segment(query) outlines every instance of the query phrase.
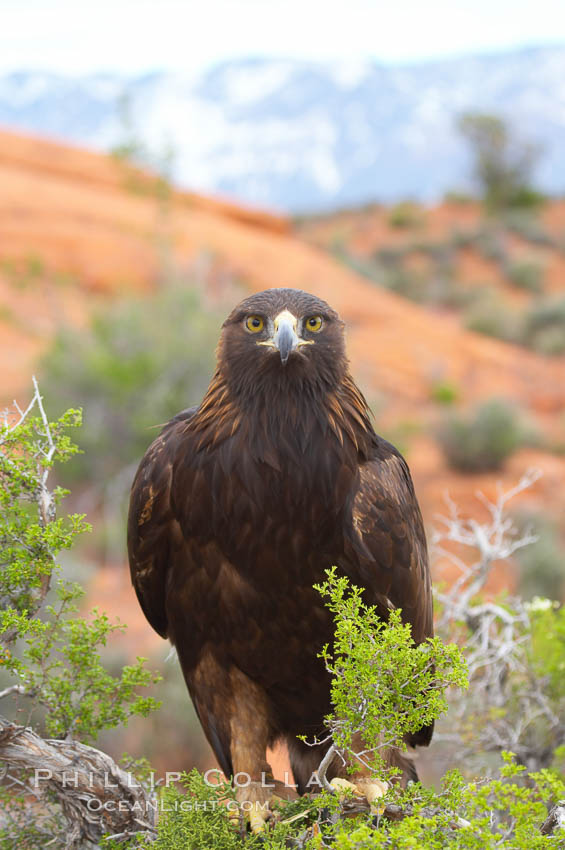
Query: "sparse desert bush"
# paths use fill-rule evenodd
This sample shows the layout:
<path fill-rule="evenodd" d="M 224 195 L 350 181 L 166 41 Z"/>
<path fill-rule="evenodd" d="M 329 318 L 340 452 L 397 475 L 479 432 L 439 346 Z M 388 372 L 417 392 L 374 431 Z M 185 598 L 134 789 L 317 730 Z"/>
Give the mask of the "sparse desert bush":
<path fill-rule="evenodd" d="M 470 473 L 487 471 L 499 469 L 507 458 L 511 455 L 524 443 L 524 430 L 515 409 L 508 404 L 498 400 L 490 400 L 469 414 L 463 415 L 454 413 L 447 416 L 437 430 L 437 439 L 449 465 L 458 471 Z"/>
<path fill-rule="evenodd" d="M 217 315 L 204 307 L 197 292 L 188 286 L 177 285 L 160 289 L 155 295 L 144 297 L 129 297 L 96 313 L 87 329 L 62 328 L 42 363 L 42 385 L 55 408 L 66 408 L 72 399 L 85 410 L 85 424 L 80 438 L 85 454 L 75 459 L 71 469 L 76 477 L 86 477 L 93 483 L 112 477 L 116 471 L 139 458 L 151 437 L 151 429 L 165 421 L 181 409 L 199 401 L 208 383 L 213 367 L 213 351 L 221 321 Z"/>
<path fill-rule="evenodd" d="M 422 210 L 416 205 L 410 202 L 401 202 L 392 207 L 389 212 L 387 218 L 387 222 L 392 228 L 405 229 L 418 227 L 423 224 L 424 218 Z"/>
<path fill-rule="evenodd" d="M 450 244 L 456 249 L 462 249 L 470 247 L 476 242 L 477 236 L 477 231 L 474 229 L 464 229 L 456 228 L 450 231 L 449 240 Z"/>
<path fill-rule="evenodd" d="M 449 204 L 458 205 L 467 205 L 476 202 L 476 198 L 467 192 L 459 190 L 448 190 L 444 196 L 444 202 Z"/>
<path fill-rule="evenodd" d="M 530 348 L 542 354 L 557 356 L 565 353 L 565 298 L 546 298 L 536 301 L 522 313 L 514 312 L 494 290 L 485 290 L 478 298 L 474 299 L 463 315 L 464 326 L 470 330 Z"/>
<path fill-rule="evenodd" d="M 517 211 L 511 211 L 504 216 L 504 222 L 507 229 L 533 245 L 538 245 L 544 247 L 556 247 L 557 241 L 555 238 L 544 226 L 538 219 L 530 214 L 524 213 Z"/>
<path fill-rule="evenodd" d="M 396 266 L 401 263 L 403 259 L 411 253 L 412 247 L 406 244 L 402 244 L 398 245 L 384 245 L 377 249 L 374 255 L 374 259 L 386 266 L 391 267 Z"/>
<path fill-rule="evenodd" d="M 518 588 L 521 596 L 528 600 L 537 596 L 562 601 L 565 590 L 565 550 L 555 526 L 544 514 L 521 511 L 516 513 L 516 525 L 538 538 L 529 545 L 515 553 L 515 558 L 519 568 L 519 581 Z"/>
<path fill-rule="evenodd" d="M 425 301 L 426 283 L 424 276 L 411 270 L 403 268 L 389 269 L 383 276 L 382 280 L 386 287 L 397 294 L 409 299 L 418 303 Z"/>
<path fill-rule="evenodd" d="M 455 384 L 447 380 L 438 381 L 433 384 L 430 391 L 430 396 L 436 403 L 447 406 L 454 404 L 459 398 L 459 390 Z"/>
<path fill-rule="evenodd" d="M 512 198 L 511 203 L 512 208 L 516 209 L 529 210 L 535 211 L 547 203 L 548 197 L 542 192 L 530 186 L 522 186 L 516 190 Z"/>
<path fill-rule="evenodd" d="M 65 409 L 74 403 L 82 407 L 85 415 L 81 443 L 84 452 L 73 459 L 61 476 L 64 483 L 81 485 L 81 504 L 86 510 L 102 509 L 106 521 L 97 528 L 93 541 L 109 562 L 123 555 L 123 527 L 127 495 L 139 459 L 162 425 L 178 411 L 200 402 L 213 371 L 214 349 L 222 319 L 203 305 L 197 291 L 181 283 L 160 288 L 154 296 L 129 297 L 94 315 L 89 327 L 79 330 L 71 326 L 61 328 L 42 365 L 42 385 L 55 409 Z"/>
<path fill-rule="evenodd" d="M 441 306 L 459 309 L 474 300 L 474 291 L 457 280 L 455 276 L 454 253 L 452 244 L 448 242 L 415 241 L 398 245 L 384 245 L 374 252 L 373 257 L 365 258 L 352 255 L 342 246 L 333 250 L 334 256 L 350 268 L 373 282 L 417 303 Z M 416 253 L 426 254 L 430 259 L 433 267 L 429 271 L 423 272 L 407 267 L 403 260 Z"/>
<path fill-rule="evenodd" d="M 539 293 L 543 291 L 544 287 L 544 265 L 535 259 L 525 259 L 511 262 L 506 266 L 505 273 L 510 282 L 522 289 L 535 293 Z"/>
<path fill-rule="evenodd" d="M 418 252 L 428 256 L 434 264 L 436 272 L 446 274 L 453 275 L 454 271 L 455 255 L 454 249 L 451 240 L 440 241 L 416 240 L 409 245 L 411 252 Z"/>
<path fill-rule="evenodd" d="M 435 271 L 427 273 L 420 273 L 406 268 L 397 268 L 386 272 L 381 276 L 379 281 L 396 293 L 417 303 L 432 306 L 459 309 L 475 301 L 475 294 L 473 290 L 455 279 L 449 272 Z"/>
<path fill-rule="evenodd" d="M 464 283 L 455 277 L 447 276 L 441 276 L 437 279 L 439 284 L 436 288 L 436 294 L 435 303 L 441 306 L 459 311 L 467 309 L 477 301 L 477 285 Z"/>
<path fill-rule="evenodd" d="M 521 337 L 524 344 L 543 354 L 558 355 L 565 353 L 565 298 L 548 298 L 533 305 L 524 315 Z"/>
<path fill-rule="evenodd" d="M 505 265 L 508 261 L 508 256 L 505 242 L 504 233 L 500 227 L 491 225 L 481 227 L 477 232 L 475 240 L 475 245 L 478 251 L 482 254 L 484 258 L 500 265 Z"/>
<path fill-rule="evenodd" d="M 485 288 L 473 299 L 463 314 L 463 325 L 469 330 L 509 342 L 519 342 L 520 324 L 519 317 L 513 314 L 497 292 L 490 288 Z"/>
<path fill-rule="evenodd" d="M 408 243 L 410 252 L 419 252 L 427 255 L 434 260 L 441 260 L 447 255 L 450 259 L 452 254 L 451 245 L 449 241 L 438 241 L 426 239 L 416 239 Z"/>

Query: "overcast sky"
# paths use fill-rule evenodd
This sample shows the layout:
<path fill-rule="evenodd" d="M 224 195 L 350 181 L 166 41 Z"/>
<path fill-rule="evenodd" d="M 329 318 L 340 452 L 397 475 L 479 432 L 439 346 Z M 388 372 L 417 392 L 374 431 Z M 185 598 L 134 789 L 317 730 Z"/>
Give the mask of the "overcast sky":
<path fill-rule="evenodd" d="M 375 0 L 174 0 L 0 0 L 0 71 L 39 68 L 74 74 L 100 70 L 111 70 L 134 74 L 162 68 L 193 73 L 225 59 L 252 55 L 281 56 L 311 59 L 374 59 L 390 64 L 522 46 L 565 43 L 565 0 Z"/>

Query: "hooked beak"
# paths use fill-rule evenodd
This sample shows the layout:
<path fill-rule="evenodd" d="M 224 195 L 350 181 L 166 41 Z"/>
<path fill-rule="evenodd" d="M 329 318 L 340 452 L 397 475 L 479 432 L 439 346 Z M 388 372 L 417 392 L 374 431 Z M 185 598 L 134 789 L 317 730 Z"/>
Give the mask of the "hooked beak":
<path fill-rule="evenodd" d="M 298 348 L 300 341 L 296 332 L 297 318 L 287 310 L 283 310 L 274 320 L 274 324 L 275 332 L 273 336 L 273 340 L 274 346 L 279 350 L 282 366 L 286 365 L 291 352 Z"/>

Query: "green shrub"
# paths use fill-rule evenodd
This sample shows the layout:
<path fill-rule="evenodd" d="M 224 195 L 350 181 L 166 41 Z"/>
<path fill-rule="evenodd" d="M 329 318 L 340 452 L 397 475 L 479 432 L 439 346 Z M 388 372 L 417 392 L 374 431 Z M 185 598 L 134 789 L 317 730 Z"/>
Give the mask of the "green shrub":
<path fill-rule="evenodd" d="M 468 205 L 476 202 L 476 198 L 466 192 L 459 190 L 448 190 L 444 196 L 444 202 L 449 204 L 458 205 Z"/>
<path fill-rule="evenodd" d="M 47 424 L 38 418 L 30 418 L 16 427 L 0 426 L 0 502 L 2 506 L 0 537 L 2 541 L 0 589 L 0 659 L 4 673 L 25 684 L 28 699 L 33 698 L 33 709 L 46 708 L 45 729 L 52 736 L 76 736 L 83 740 L 95 739 L 101 730 L 124 723 L 131 714 L 147 714 L 155 705 L 154 700 L 137 697 L 135 688 L 155 681 L 143 667 L 143 658 L 133 666 L 124 668 L 120 678 L 113 677 L 100 663 L 99 650 L 116 630 L 123 631 L 124 626 L 111 624 L 106 615 L 95 610 L 89 620 L 74 615 L 84 592 L 79 586 L 63 580 L 56 559 L 61 551 L 74 547 L 78 535 L 90 529 L 83 516 L 75 514 L 57 519 L 55 515 L 57 505 L 67 492 L 58 487 L 50 495 L 42 481 L 55 461 L 66 462 L 79 451 L 67 434 L 68 430 L 81 424 L 80 411 L 70 410 L 58 420 Z M 43 461 L 37 462 L 38 454 L 46 449 Z M 46 597 L 53 582 L 53 599 Z M 50 439 L 54 449 L 49 458 Z"/>
<path fill-rule="evenodd" d="M 73 782 L 73 769 L 89 774 L 92 788 L 102 788 L 103 777 L 98 772 L 103 763 L 106 777 L 119 773 L 111 757 L 85 746 L 104 730 L 125 725 L 132 716 L 146 716 L 159 705 L 153 698 L 139 694 L 139 689 L 159 681 L 146 667 L 141 657 L 112 673 L 101 657 L 114 632 L 125 630 L 123 623 L 112 624 L 106 614 L 97 611 L 77 613 L 85 590 L 61 577 L 60 554 L 75 547 L 77 536 L 90 529 L 81 514 L 57 516 L 59 506 L 67 491 L 50 484 L 52 466 L 67 461 L 78 452 L 67 431 L 81 424 L 80 411 L 70 409 L 56 421 L 48 421 L 37 386 L 31 403 L 24 413 L 19 408 L 0 421 L 0 686 L 2 709 L 0 719 L 0 758 L 3 768 L 0 783 L 0 848 L 78 847 L 84 833 L 81 820 L 89 793 L 81 787 L 82 801 L 70 803 L 58 781 L 33 791 L 33 768 L 48 768 L 57 776 L 57 744 L 65 747 L 64 757 L 69 770 L 69 783 Z M 102 834 L 104 826 L 99 822 L 92 832 Z M 19 742 L 16 748 L 9 746 L 13 738 Z M 93 824 L 98 819 L 88 810 Z"/>
<path fill-rule="evenodd" d="M 518 211 L 510 211 L 504 217 L 504 221 L 507 229 L 513 232 L 524 240 L 532 244 L 544 247 L 557 247 L 557 241 L 550 232 L 547 231 L 543 224 L 530 214 L 525 214 Z"/>
<path fill-rule="evenodd" d="M 524 433 L 514 409 L 507 404 L 497 400 L 492 400 L 483 404 L 474 412 L 467 416 L 451 414 L 443 422 L 437 432 L 439 444 L 450 466 L 462 472 L 479 472 L 499 469 L 507 458 L 515 452 L 523 443 Z"/>
<path fill-rule="evenodd" d="M 417 239 L 408 244 L 410 252 L 419 252 L 428 256 L 433 260 L 439 263 L 451 261 L 453 256 L 452 246 L 450 240 L 442 241 L 438 241 Z"/>
<path fill-rule="evenodd" d="M 463 314 L 463 325 L 469 330 L 509 342 L 519 341 L 519 319 L 513 314 L 497 292 L 489 288 L 486 288 L 476 294 Z"/>
<path fill-rule="evenodd" d="M 485 290 L 479 296 L 472 300 L 470 305 L 463 315 L 463 324 L 467 329 L 506 341 L 522 345 L 542 354 L 557 356 L 565 353 L 565 298 L 560 297 L 537 300 L 521 314 L 512 311 L 494 290 Z"/>
<path fill-rule="evenodd" d="M 512 208 L 528 210 L 536 210 L 546 204 L 548 200 L 547 196 L 543 193 L 529 186 L 519 186 L 510 198 Z"/>
<path fill-rule="evenodd" d="M 504 766 L 496 777 L 467 783 L 456 769 L 444 777 L 438 790 L 424 788 L 418 783 L 411 784 L 404 790 L 394 786 L 383 799 L 379 813 L 355 813 L 355 805 L 342 804 L 326 792 L 309 801 L 304 798 L 277 811 L 267 831 L 257 836 L 242 836 L 229 824 L 225 807 L 220 803 L 231 795 L 229 787 L 210 788 L 196 771 L 183 777 L 184 792 L 168 788 L 163 795 L 164 804 L 156 840 L 134 845 L 145 850 L 268 850 L 322 850 L 329 847 L 339 850 L 555 850 L 563 846 L 559 834 L 543 835 L 539 831 L 547 816 L 547 806 L 553 806 L 565 792 L 565 784 L 548 771 L 528 773 L 507 754 Z M 116 850 L 125 844 L 109 843 Z"/>
<path fill-rule="evenodd" d="M 565 353 L 565 297 L 548 298 L 533 305 L 523 316 L 522 342 L 542 354 L 557 355 Z"/>
<path fill-rule="evenodd" d="M 478 237 L 476 229 L 463 229 L 455 228 L 451 230 L 449 237 L 450 244 L 456 249 L 462 249 L 470 247 L 475 243 Z"/>
<path fill-rule="evenodd" d="M 466 309 L 477 301 L 477 290 L 475 286 L 465 284 L 450 275 L 443 275 L 439 274 L 433 280 L 433 284 L 430 288 L 430 296 L 427 303 L 433 304 L 458 311 Z"/>
<path fill-rule="evenodd" d="M 399 245 L 384 245 L 377 249 L 374 255 L 374 258 L 385 266 L 392 267 L 399 265 L 402 261 L 412 250 L 411 246 L 404 244 Z"/>
<path fill-rule="evenodd" d="M 401 268 L 388 270 L 383 277 L 383 282 L 386 287 L 397 294 L 416 302 L 421 303 L 426 300 L 425 295 L 426 282 L 423 276 L 410 270 Z"/>
<path fill-rule="evenodd" d="M 403 229 L 414 228 L 423 225 L 423 214 L 421 209 L 411 202 L 401 202 L 392 207 L 387 216 L 387 222 L 392 228 Z"/>
<path fill-rule="evenodd" d="M 517 514 L 517 521 L 520 526 L 528 529 L 537 536 L 537 540 L 528 546 L 517 551 L 515 557 L 519 571 L 519 579 L 518 588 L 521 596 L 526 599 L 541 597 L 552 599 L 562 599 L 565 588 L 565 550 L 554 525 L 545 515 L 526 513 Z"/>
<path fill-rule="evenodd" d="M 528 260 L 514 261 L 507 265 L 505 269 L 505 273 L 510 282 L 522 289 L 535 293 L 539 293 L 543 291 L 544 287 L 544 269 L 543 264 L 533 258 Z"/>
<path fill-rule="evenodd" d="M 180 410 L 199 403 L 208 385 L 214 366 L 214 351 L 222 319 L 204 308 L 196 290 L 179 284 L 160 287 L 154 295 L 128 297 L 97 312 L 86 330 L 63 325 L 42 362 L 42 384 L 53 405 L 59 409 L 67 407 L 75 400 L 85 412 L 81 444 L 84 452 L 74 458 L 62 472 L 61 479 L 65 484 L 81 484 L 83 504 L 103 512 L 106 521 L 96 528 L 91 543 L 107 562 L 115 562 L 123 556 L 125 514 L 129 489 L 139 460 L 161 426 Z"/>
<path fill-rule="evenodd" d="M 430 391 L 430 396 L 432 400 L 439 404 L 448 406 L 454 404 L 459 398 L 459 391 L 456 385 L 447 380 L 442 381 L 438 381 L 433 384 Z"/>
<path fill-rule="evenodd" d="M 126 298 L 98 312 L 87 329 L 62 328 L 42 363 L 42 385 L 54 407 L 65 408 L 74 400 L 85 412 L 81 444 L 85 453 L 74 459 L 68 470 L 74 479 L 87 480 L 90 486 L 100 486 L 116 477 L 119 471 L 138 460 L 155 434 L 155 429 L 180 410 L 200 401 L 213 371 L 214 349 L 221 324 L 219 317 L 204 309 L 196 292 L 191 288 L 178 285 L 161 289 L 153 296 Z"/>
<path fill-rule="evenodd" d="M 471 294 L 454 279 L 449 272 L 445 273 L 441 271 L 426 273 L 422 273 L 404 268 L 392 268 L 384 270 L 378 278 L 378 282 L 397 294 L 417 303 L 457 308 L 468 302 Z"/>
<path fill-rule="evenodd" d="M 508 258 L 503 232 L 499 227 L 487 226 L 483 226 L 477 233 L 475 240 L 475 244 L 478 251 L 482 254 L 484 258 L 500 265 L 506 265 Z"/>
<path fill-rule="evenodd" d="M 362 734 L 365 751 L 360 763 L 376 760 L 377 767 L 382 771 L 384 767 L 378 753 L 386 746 L 392 745 L 405 750 L 404 737 L 431 723 L 447 710 L 445 691 L 450 686 L 466 687 L 466 665 L 456 644 L 443 644 L 439 637 L 429 638 L 418 646 L 414 642 L 409 624 L 403 623 L 400 610 L 393 610 L 385 623 L 375 607 L 363 603 L 363 590 L 351 584 L 347 578 L 338 576 L 333 566 L 323 584 L 314 586 L 324 598 L 326 605 L 333 614 L 335 628 L 333 645 L 323 647 L 320 654 L 332 679 L 331 693 L 332 713 L 324 720 L 332 735 L 332 745 L 336 752 L 353 759 L 354 766 L 358 757 L 355 747 L 356 735 Z"/>

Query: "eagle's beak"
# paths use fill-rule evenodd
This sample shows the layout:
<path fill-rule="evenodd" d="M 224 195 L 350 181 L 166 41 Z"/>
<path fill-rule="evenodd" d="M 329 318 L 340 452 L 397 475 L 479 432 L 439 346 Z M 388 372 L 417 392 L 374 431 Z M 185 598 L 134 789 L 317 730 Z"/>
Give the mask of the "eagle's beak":
<path fill-rule="evenodd" d="M 291 352 L 298 348 L 300 341 L 296 332 L 297 322 L 296 317 L 287 310 L 283 310 L 274 320 L 274 326 L 275 332 L 273 336 L 273 341 L 275 346 L 279 351 L 282 364 L 286 365 Z"/>

